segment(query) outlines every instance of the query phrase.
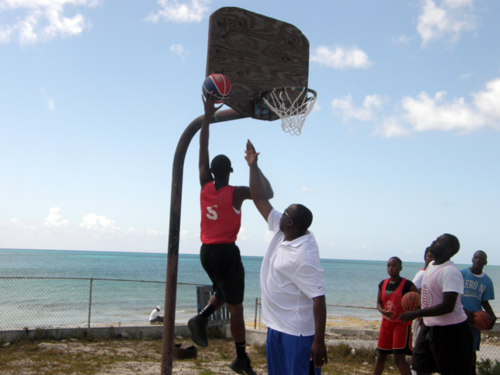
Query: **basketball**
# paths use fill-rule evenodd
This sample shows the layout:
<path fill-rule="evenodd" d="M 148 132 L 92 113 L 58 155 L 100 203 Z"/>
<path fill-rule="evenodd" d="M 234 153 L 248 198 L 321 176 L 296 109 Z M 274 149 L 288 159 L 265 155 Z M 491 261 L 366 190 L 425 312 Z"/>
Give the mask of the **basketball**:
<path fill-rule="evenodd" d="M 476 311 L 474 314 L 474 323 L 473 325 L 476 329 L 481 330 L 488 330 L 491 323 L 491 316 L 485 311 Z"/>
<path fill-rule="evenodd" d="M 207 98 L 211 92 L 216 96 L 216 103 L 221 103 L 228 99 L 231 93 L 231 84 L 229 80 L 225 76 L 221 74 L 212 74 L 206 78 L 203 84 L 202 88 L 202 92 Z"/>
<path fill-rule="evenodd" d="M 402 308 L 406 311 L 410 311 L 417 310 L 420 306 L 420 297 L 418 293 L 416 292 L 409 292 L 402 296 L 401 303 Z"/>

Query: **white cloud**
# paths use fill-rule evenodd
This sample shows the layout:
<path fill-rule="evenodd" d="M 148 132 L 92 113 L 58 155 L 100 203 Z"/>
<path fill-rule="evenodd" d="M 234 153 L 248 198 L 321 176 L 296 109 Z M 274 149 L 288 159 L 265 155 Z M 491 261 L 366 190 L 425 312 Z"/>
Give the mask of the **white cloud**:
<path fill-rule="evenodd" d="M 349 49 L 337 46 L 336 48 L 332 49 L 325 46 L 320 46 L 314 50 L 310 58 L 311 61 L 316 62 L 322 65 L 336 69 L 355 68 L 368 68 L 371 64 L 371 63 L 366 53 L 356 47 L 353 47 Z"/>
<path fill-rule="evenodd" d="M 171 46 L 170 49 L 173 53 L 181 57 L 182 59 L 188 55 L 189 55 L 189 52 L 185 50 L 183 46 L 180 44 L 175 44 Z"/>
<path fill-rule="evenodd" d="M 70 225 L 68 220 L 64 220 L 62 219 L 62 215 L 60 214 L 61 210 L 60 208 L 55 207 L 49 209 L 49 213 L 48 217 L 44 220 L 44 224 L 50 227 L 51 226 L 61 227 L 62 226 L 66 226 Z"/>
<path fill-rule="evenodd" d="M 484 129 L 500 130 L 500 77 L 486 83 L 484 90 L 471 94 L 473 100 L 469 103 L 462 97 L 448 99 L 445 91 L 438 92 L 432 96 L 425 92 L 419 93 L 416 97 L 408 96 L 402 98 L 397 106 L 393 109 L 393 113 L 384 115 L 379 113 L 382 109 L 382 104 L 387 100 L 375 95 L 365 97 L 362 107 L 355 107 L 351 95 L 332 100 L 332 107 L 339 110 L 345 122 L 350 119 L 376 122 L 374 134 L 387 138 L 402 136 L 417 132 L 436 131 L 453 131 L 459 134 L 465 134 Z"/>
<path fill-rule="evenodd" d="M 416 98 L 406 97 L 401 100 L 401 105 L 405 113 L 403 117 L 415 132 L 419 132 L 433 130 L 446 131 L 455 130 L 461 133 L 469 132 L 475 130 L 485 125 L 484 118 L 465 102 L 464 98 L 455 98 L 446 102 L 446 92 L 438 92 L 432 98 L 426 93 L 422 92 Z"/>
<path fill-rule="evenodd" d="M 304 187 L 300 187 L 299 190 L 306 193 L 318 193 L 318 190 L 316 188 Z"/>
<path fill-rule="evenodd" d="M 332 107 L 341 111 L 344 122 L 352 118 L 363 121 L 368 121 L 374 119 L 376 114 L 375 111 L 381 109 L 382 109 L 383 100 L 379 96 L 375 95 L 370 95 L 366 96 L 363 102 L 362 107 L 354 107 L 353 100 L 350 94 L 340 99 L 334 99 L 331 104 Z"/>
<path fill-rule="evenodd" d="M 472 14 L 473 0 L 442 0 L 440 7 L 434 0 L 421 0 L 422 9 L 417 21 L 417 30 L 422 40 L 422 46 L 431 41 L 443 38 L 448 38 L 452 42 L 456 42 L 463 31 L 470 31 L 475 29 L 476 17 Z"/>
<path fill-rule="evenodd" d="M 155 23 L 162 19 L 168 22 L 168 21 L 180 23 L 199 22 L 202 20 L 209 10 L 208 5 L 211 1 L 207 0 L 192 0 L 185 3 L 181 3 L 176 0 L 157 0 L 160 7 L 157 13 L 151 13 L 146 19 L 146 21 L 151 21 Z"/>
<path fill-rule="evenodd" d="M 400 35 L 399 37 L 395 38 L 393 38 L 392 43 L 398 45 L 407 45 L 415 38 L 404 35 Z"/>
<path fill-rule="evenodd" d="M 110 231 L 112 232 L 116 231 L 120 231 L 120 229 L 114 225 L 115 221 L 107 218 L 104 216 L 100 216 L 94 213 L 92 213 L 83 217 L 82 222 L 78 225 L 81 227 L 94 230 L 106 231 Z"/>
<path fill-rule="evenodd" d="M 92 7 L 98 5 L 98 0 L 0 0 L 0 14 L 7 12 L 11 12 L 16 15 L 11 18 L 15 19 L 14 23 L 0 27 L 0 43 L 6 43 L 17 37 L 21 44 L 32 44 L 42 41 L 47 41 L 57 37 L 66 37 L 80 34 L 86 29 L 91 28 L 91 23 L 82 14 L 75 10 L 78 7 Z M 68 15 L 67 7 L 72 9 L 72 14 Z"/>
<path fill-rule="evenodd" d="M 478 111 L 490 121 L 497 124 L 497 128 L 500 121 L 500 78 L 494 79 L 496 80 L 491 81 L 486 84 L 486 90 L 481 92 L 472 94 L 474 101 L 474 105 Z"/>
<path fill-rule="evenodd" d="M 47 101 L 48 109 L 50 110 L 54 110 L 55 108 L 55 102 L 53 98 L 49 98 L 45 90 L 43 89 L 41 89 L 42 97 Z"/>
<path fill-rule="evenodd" d="M 85 215 L 79 225 L 71 225 L 69 220 L 64 220 L 59 207 L 49 208 L 49 215 L 43 220 L 36 220 L 24 222 L 18 219 L 12 219 L 7 222 L 0 222 L 0 235 L 3 247 L 9 248 L 84 250 L 121 251 L 167 251 L 167 236 L 160 231 L 149 229 L 143 232 L 132 229 L 123 230 L 116 225 L 114 220 L 94 214 Z"/>

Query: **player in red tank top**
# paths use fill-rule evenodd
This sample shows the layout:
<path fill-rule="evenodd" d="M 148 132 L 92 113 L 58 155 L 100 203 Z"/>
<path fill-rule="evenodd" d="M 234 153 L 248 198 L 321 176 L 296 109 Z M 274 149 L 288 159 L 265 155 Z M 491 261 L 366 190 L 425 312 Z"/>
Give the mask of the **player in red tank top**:
<path fill-rule="evenodd" d="M 395 363 L 401 375 L 411 375 L 411 370 L 405 360 L 405 356 L 411 353 L 411 322 L 405 323 L 398 321 L 398 316 L 404 312 L 401 305 L 401 301 L 402 295 L 410 291 L 418 292 L 418 290 L 412 282 L 401 277 L 400 273 L 402 269 L 402 262 L 398 257 L 393 257 L 388 260 L 387 269 L 390 278 L 385 280 L 380 284 L 377 301 L 377 308 L 383 317 L 377 347 L 377 358 L 374 370 L 374 375 L 381 375 L 388 355 L 392 354 Z"/>
<path fill-rule="evenodd" d="M 245 186 L 229 186 L 229 176 L 233 171 L 230 160 L 224 155 L 216 156 L 209 166 L 209 124 L 214 113 L 223 105 L 214 108 L 215 98 L 212 94 L 205 101 L 203 97 L 205 113 L 201 127 L 200 136 L 199 171 L 202 190 L 200 196 L 201 220 L 201 236 L 202 246 L 200 254 L 202 265 L 213 283 L 215 292 L 199 315 L 190 319 L 188 323 L 192 339 L 197 345 L 204 347 L 208 346 L 208 342 L 205 329 L 210 315 L 226 303 L 231 316 L 230 325 L 231 331 L 235 344 L 237 356 L 230 366 L 232 370 L 238 373 L 255 374 L 250 365 L 250 361 L 245 351 L 245 328 L 242 303 L 244 291 L 244 271 L 239 250 L 235 243 L 241 222 L 241 207 L 244 200 L 251 199 L 250 189 Z M 268 189 L 269 200 L 274 195 L 267 179 L 262 175 L 262 181 Z"/>

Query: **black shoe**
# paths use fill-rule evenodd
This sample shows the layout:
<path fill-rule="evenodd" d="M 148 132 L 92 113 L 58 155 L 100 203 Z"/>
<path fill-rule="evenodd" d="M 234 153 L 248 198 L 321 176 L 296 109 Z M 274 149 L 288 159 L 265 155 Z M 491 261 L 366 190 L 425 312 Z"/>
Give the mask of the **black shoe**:
<path fill-rule="evenodd" d="M 208 341 L 206 331 L 206 327 L 208 323 L 208 320 L 200 315 L 198 315 L 188 320 L 188 327 L 191 333 L 191 338 L 193 342 L 197 345 L 201 347 L 208 347 Z"/>
<path fill-rule="evenodd" d="M 250 364 L 250 359 L 247 357 L 243 359 L 236 357 L 231 364 L 230 367 L 232 370 L 239 374 L 246 375 L 256 375 Z"/>

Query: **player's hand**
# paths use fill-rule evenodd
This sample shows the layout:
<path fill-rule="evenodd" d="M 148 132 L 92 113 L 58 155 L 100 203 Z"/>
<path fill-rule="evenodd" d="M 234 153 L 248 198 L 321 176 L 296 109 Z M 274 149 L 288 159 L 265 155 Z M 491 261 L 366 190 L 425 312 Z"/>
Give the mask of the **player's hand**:
<path fill-rule="evenodd" d="M 418 312 L 416 311 L 408 311 L 401 314 L 400 315 L 398 319 L 399 321 L 404 322 L 408 322 L 418 318 Z"/>
<path fill-rule="evenodd" d="M 216 111 L 221 108 L 223 104 L 217 107 L 215 107 L 216 98 L 215 94 L 211 92 L 206 98 L 203 94 L 202 98 L 204 105 L 205 116 L 208 116 L 210 119 Z"/>
<path fill-rule="evenodd" d="M 326 346 L 324 342 L 325 341 L 314 340 L 314 341 L 311 347 L 311 354 L 310 361 L 314 361 L 314 365 L 319 368 L 327 364 L 328 360 Z"/>
<path fill-rule="evenodd" d="M 490 331 L 493 328 L 496 322 L 497 318 L 494 314 L 492 317 L 491 315 L 491 322 L 488 328 Z"/>
<path fill-rule="evenodd" d="M 247 142 L 245 154 L 245 158 L 249 166 L 252 166 L 257 164 L 257 161 L 259 153 L 256 152 L 254 147 L 250 140 L 247 141 Z"/>
<path fill-rule="evenodd" d="M 387 309 L 383 309 L 381 312 L 383 315 L 389 319 L 393 319 L 395 316 L 395 312 L 391 310 Z"/>

